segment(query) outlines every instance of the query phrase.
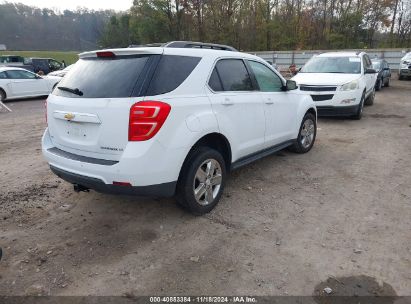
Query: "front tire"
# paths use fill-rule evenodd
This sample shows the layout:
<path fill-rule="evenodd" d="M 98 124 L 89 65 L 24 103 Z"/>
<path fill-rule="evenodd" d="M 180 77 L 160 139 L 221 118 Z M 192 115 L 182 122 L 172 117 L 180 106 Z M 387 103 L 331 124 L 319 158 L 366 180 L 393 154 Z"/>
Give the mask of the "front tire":
<path fill-rule="evenodd" d="M 317 130 L 317 124 L 315 115 L 311 113 L 307 113 L 304 117 L 302 121 L 298 136 L 295 142 L 290 148 L 291 151 L 301 154 L 309 152 L 312 148 L 314 144 L 316 138 Z"/>
<path fill-rule="evenodd" d="M 375 96 L 375 89 L 373 89 L 373 90 L 369 97 L 366 99 L 364 104 L 368 106 L 370 106 L 374 104 Z"/>
<path fill-rule="evenodd" d="M 364 92 L 361 99 L 360 103 L 357 110 L 356 114 L 352 116 L 352 119 L 356 120 L 360 120 L 362 117 L 364 105 L 365 97 L 365 92 Z"/>
<path fill-rule="evenodd" d="M 199 147 L 192 151 L 185 162 L 177 186 L 177 200 L 180 205 L 195 215 L 203 215 L 208 213 L 214 209 L 221 198 L 225 186 L 226 176 L 226 165 L 223 156 L 216 150 L 206 147 Z"/>
<path fill-rule="evenodd" d="M 380 91 L 382 89 L 383 85 L 383 80 L 384 82 L 383 78 L 379 80 L 376 87 L 376 91 Z"/>
<path fill-rule="evenodd" d="M 385 87 L 390 87 L 390 77 L 388 77 L 385 84 Z"/>

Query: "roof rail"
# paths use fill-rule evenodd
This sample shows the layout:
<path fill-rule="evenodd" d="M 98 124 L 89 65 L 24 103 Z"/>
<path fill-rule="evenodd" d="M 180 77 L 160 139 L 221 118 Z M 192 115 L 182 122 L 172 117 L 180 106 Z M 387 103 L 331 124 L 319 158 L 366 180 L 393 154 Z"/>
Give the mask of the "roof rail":
<path fill-rule="evenodd" d="M 221 50 L 237 52 L 239 51 L 230 46 L 218 44 L 208 43 L 197 42 L 187 41 L 174 41 L 163 44 L 163 47 L 168 48 L 201 48 L 206 49 Z"/>
<path fill-rule="evenodd" d="M 142 45 L 130 45 L 129 48 L 155 47 L 174 48 L 199 48 L 206 49 L 221 50 L 237 52 L 239 51 L 230 46 L 218 44 L 208 43 L 197 42 L 187 41 L 171 41 L 173 42 L 161 43 L 157 43 Z"/>

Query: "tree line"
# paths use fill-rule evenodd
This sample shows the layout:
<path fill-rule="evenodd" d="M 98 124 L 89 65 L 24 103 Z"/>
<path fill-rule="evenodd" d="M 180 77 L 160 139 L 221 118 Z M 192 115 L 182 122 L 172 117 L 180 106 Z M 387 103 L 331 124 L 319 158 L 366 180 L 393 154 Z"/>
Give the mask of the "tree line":
<path fill-rule="evenodd" d="M 61 12 L 49 9 L 41 9 L 21 4 L 9 3 L 0 4 L 0 44 L 6 44 L 9 50 L 44 50 L 79 51 L 95 49 L 101 46 L 99 43 L 106 28 L 108 22 L 115 12 L 111 11 L 96 11 L 84 9 L 79 9 L 75 11 L 65 10 Z"/>
<path fill-rule="evenodd" d="M 128 12 L 110 18 L 101 39 L 102 47 L 123 47 L 133 44 L 146 44 L 178 40 L 189 40 L 228 44 L 244 51 L 307 49 L 375 48 L 380 47 L 411 47 L 411 0 L 134 0 L 133 5 Z"/>

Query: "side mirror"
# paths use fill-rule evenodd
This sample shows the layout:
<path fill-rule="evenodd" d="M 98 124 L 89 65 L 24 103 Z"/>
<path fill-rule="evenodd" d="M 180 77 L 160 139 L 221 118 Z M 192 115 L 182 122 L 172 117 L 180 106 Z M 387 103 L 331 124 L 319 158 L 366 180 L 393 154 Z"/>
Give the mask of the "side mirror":
<path fill-rule="evenodd" d="M 391 69 L 387 67 L 388 68 L 384 68 L 384 70 L 389 71 Z"/>
<path fill-rule="evenodd" d="M 296 82 L 292 80 L 288 80 L 287 79 L 285 87 L 284 85 L 283 87 L 283 91 L 287 91 L 296 90 L 298 87 Z"/>
<path fill-rule="evenodd" d="M 374 74 L 378 72 L 376 70 L 371 68 L 368 68 L 365 70 L 365 74 Z"/>

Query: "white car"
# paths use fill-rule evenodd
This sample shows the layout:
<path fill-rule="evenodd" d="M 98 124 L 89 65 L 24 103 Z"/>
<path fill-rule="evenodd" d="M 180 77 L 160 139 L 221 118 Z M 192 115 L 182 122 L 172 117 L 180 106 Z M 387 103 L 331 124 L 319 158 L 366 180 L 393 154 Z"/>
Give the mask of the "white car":
<path fill-rule="evenodd" d="M 193 213 L 199 215 L 211 211 L 221 198 L 228 172 L 287 147 L 299 153 L 305 153 L 311 150 L 316 137 L 316 110 L 314 102 L 307 96 L 299 94 L 294 81 L 287 81 L 266 62 L 258 57 L 236 51 L 229 47 L 187 42 L 173 42 L 160 47 L 117 49 L 82 53 L 78 62 L 48 98 L 47 105 L 48 126 L 42 139 L 42 151 L 53 172 L 63 179 L 75 185 L 75 191 L 93 189 L 99 192 L 161 197 L 170 197 L 175 195 L 179 203 Z"/>
<path fill-rule="evenodd" d="M 319 116 L 349 116 L 355 119 L 361 119 L 364 105 L 373 105 L 375 94 L 375 86 L 377 78 L 377 73 L 372 67 L 372 63 L 368 55 L 363 52 L 359 53 L 351 52 L 331 52 L 321 54 L 312 58 L 308 61 L 297 75 L 292 78 L 299 84 L 300 90 L 309 94 L 316 104 Z"/>
<path fill-rule="evenodd" d="M 48 76 L 55 76 L 63 78 L 61 77 L 63 77 L 72 69 L 73 65 L 70 65 L 65 68 L 64 69 L 55 71 L 48 74 Z"/>
<path fill-rule="evenodd" d="M 405 77 L 410 77 L 411 75 L 411 52 L 409 52 L 401 59 L 399 73 L 399 80 L 405 79 L 403 78 Z"/>
<path fill-rule="evenodd" d="M 55 86 L 61 79 L 60 77 L 44 76 L 40 76 L 24 69 L 11 67 L 0 67 L 0 101 L 7 100 L 49 95 Z"/>

